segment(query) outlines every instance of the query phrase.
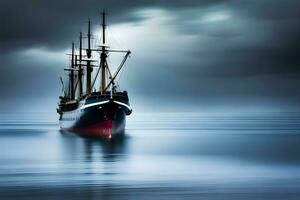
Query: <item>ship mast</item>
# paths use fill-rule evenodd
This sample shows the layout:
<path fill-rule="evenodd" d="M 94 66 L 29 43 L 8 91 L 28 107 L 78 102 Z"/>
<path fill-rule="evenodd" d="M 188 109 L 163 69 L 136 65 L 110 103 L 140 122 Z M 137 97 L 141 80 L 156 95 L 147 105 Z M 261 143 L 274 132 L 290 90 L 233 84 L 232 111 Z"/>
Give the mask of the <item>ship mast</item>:
<path fill-rule="evenodd" d="M 88 32 L 87 37 L 88 35 L 88 47 L 86 51 L 87 55 L 87 67 L 86 84 L 86 91 L 87 95 L 90 95 L 91 91 L 91 74 L 93 70 L 91 66 L 91 60 L 90 62 L 91 56 L 91 23 L 89 18 L 88 25 Z"/>
<path fill-rule="evenodd" d="M 103 10 L 102 15 L 102 39 L 103 43 L 102 46 L 101 59 L 100 63 L 101 71 L 101 76 L 100 89 L 101 93 L 104 93 L 106 88 L 106 67 L 107 63 L 106 60 L 107 56 L 106 51 L 105 30 L 106 26 L 105 21 L 105 16 L 106 14 Z"/>
<path fill-rule="evenodd" d="M 86 50 L 86 58 L 88 59 L 83 59 L 82 50 L 82 32 L 80 32 L 80 36 L 79 55 L 75 55 L 72 49 L 72 60 L 73 66 L 78 66 L 78 69 L 73 69 L 74 71 L 78 71 L 78 73 L 74 74 L 74 78 L 77 79 L 76 83 L 73 87 L 76 92 L 78 87 L 78 92 L 79 100 L 83 95 L 83 82 L 82 84 L 83 71 L 82 67 L 85 66 L 87 67 L 86 74 L 86 95 L 91 95 L 95 82 L 99 77 L 100 81 L 100 93 L 103 94 L 110 88 L 112 93 L 115 91 L 115 80 L 125 63 L 127 59 L 131 53 L 129 50 L 115 50 L 107 49 L 106 40 L 106 22 L 105 20 L 106 14 L 103 10 L 102 15 L 102 44 L 100 44 L 99 49 L 91 49 L 91 23 L 89 19 L 88 26 L 88 46 Z M 107 62 L 108 52 L 113 52 L 126 53 L 126 54 L 119 66 L 113 75 L 110 70 Z M 96 61 L 91 59 L 92 55 L 92 51 L 97 51 L 101 52 L 100 55 L 100 64 L 97 72 L 93 82 L 91 80 L 93 68 L 91 67 L 95 66 L 90 63 Z M 110 77 L 108 81 L 106 80 L 107 76 Z M 86 61 L 86 65 L 81 62 Z M 75 59 L 75 65 L 74 62 L 74 57 Z M 73 95 L 75 96 L 75 91 Z M 75 76 L 78 75 L 78 77 Z"/>
<path fill-rule="evenodd" d="M 70 91 L 71 95 L 70 93 L 71 100 L 74 100 L 75 96 L 74 93 L 75 95 L 74 90 L 74 69 L 73 71 L 74 67 L 74 63 L 75 65 L 74 60 L 74 42 L 72 42 L 72 50 L 71 61 L 71 65 L 70 80 L 70 89 L 71 87 Z"/>
<path fill-rule="evenodd" d="M 83 87 L 82 86 L 82 65 L 81 67 L 82 63 L 82 32 L 80 32 L 80 40 L 79 55 L 79 67 L 78 76 L 79 92 L 79 97 L 81 97 L 83 92 L 82 91 Z"/>

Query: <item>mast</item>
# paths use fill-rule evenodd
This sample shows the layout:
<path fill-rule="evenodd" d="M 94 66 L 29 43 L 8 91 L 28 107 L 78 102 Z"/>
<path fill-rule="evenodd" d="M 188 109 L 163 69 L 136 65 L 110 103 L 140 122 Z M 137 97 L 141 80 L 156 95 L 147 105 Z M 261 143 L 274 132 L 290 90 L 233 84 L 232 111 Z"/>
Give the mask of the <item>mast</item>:
<path fill-rule="evenodd" d="M 102 13 L 102 21 L 103 19 L 102 24 L 103 39 L 103 44 L 105 44 L 105 27 L 106 29 L 105 16 L 106 14 L 104 10 Z"/>
<path fill-rule="evenodd" d="M 106 82 L 106 64 L 107 66 L 106 60 L 106 56 L 107 58 L 105 43 L 106 43 L 105 39 L 105 30 L 106 26 L 105 21 L 105 16 L 106 14 L 104 10 L 102 13 L 102 33 L 103 39 L 102 37 L 103 43 L 102 47 L 101 60 L 101 64 L 100 62 L 101 70 L 101 78 L 100 89 L 101 93 L 105 92 Z"/>
<path fill-rule="evenodd" d="M 79 92 L 79 97 L 81 97 L 83 92 L 82 91 L 82 69 L 81 65 L 82 61 L 82 32 L 80 32 L 80 40 L 79 55 L 79 67 L 78 76 Z"/>
<path fill-rule="evenodd" d="M 72 101 L 74 98 L 74 93 L 75 95 L 74 90 L 74 70 L 71 70 L 70 75 L 70 96 Z M 74 42 L 72 42 L 72 48 L 71 63 L 71 68 L 74 69 Z"/>
<path fill-rule="evenodd" d="M 87 68 L 86 85 L 86 91 L 87 95 L 90 95 L 91 91 L 91 74 L 92 72 L 91 61 L 89 61 L 89 60 L 91 57 L 91 29 L 90 25 L 91 25 L 90 19 L 89 18 L 88 25 L 88 35 L 87 33 L 88 39 L 88 47 L 86 51 L 87 55 L 88 61 L 87 62 Z"/>

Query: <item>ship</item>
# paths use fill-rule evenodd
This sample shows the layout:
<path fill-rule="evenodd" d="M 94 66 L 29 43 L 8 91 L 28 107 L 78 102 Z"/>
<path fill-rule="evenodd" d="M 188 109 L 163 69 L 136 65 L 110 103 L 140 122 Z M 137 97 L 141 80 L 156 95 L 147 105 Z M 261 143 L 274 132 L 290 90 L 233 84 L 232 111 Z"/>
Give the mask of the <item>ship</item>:
<path fill-rule="evenodd" d="M 120 89 L 117 78 L 131 53 L 130 50 L 111 49 L 106 40 L 106 14 L 104 11 L 102 14 L 101 34 L 99 44 L 92 46 L 92 42 L 91 23 L 89 18 L 87 36 L 84 37 L 87 41 L 83 41 L 82 31 L 80 32 L 79 39 L 79 48 L 77 51 L 73 41 L 72 44 L 71 53 L 68 53 L 69 59 L 69 63 L 68 67 L 64 69 L 66 78 L 60 77 L 62 85 L 62 94 L 59 98 L 57 112 L 59 115 L 59 120 L 60 130 L 80 134 L 80 136 L 113 138 L 115 136 L 124 133 L 126 122 L 126 117 L 132 113 L 129 101 L 128 92 Z M 119 65 L 115 66 L 115 72 L 113 73 L 107 60 L 108 56 L 113 53 L 119 53 L 123 54 L 122 59 Z M 83 48 L 84 42 L 87 47 Z"/>

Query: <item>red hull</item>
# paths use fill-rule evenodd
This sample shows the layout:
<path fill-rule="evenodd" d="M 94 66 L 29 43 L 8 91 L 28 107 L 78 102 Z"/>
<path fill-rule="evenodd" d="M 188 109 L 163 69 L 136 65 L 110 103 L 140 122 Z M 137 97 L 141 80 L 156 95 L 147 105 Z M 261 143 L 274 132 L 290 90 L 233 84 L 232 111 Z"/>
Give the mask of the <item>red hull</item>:
<path fill-rule="evenodd" d="M 64 130 L 76 133 L 82 136 L 95 137 L 102 137 L 111 138 L 113 133 L 113 120 L 108 120 L 103 122 L 88 126 L 79 128 L 63 128 L 63 130 Z"/>

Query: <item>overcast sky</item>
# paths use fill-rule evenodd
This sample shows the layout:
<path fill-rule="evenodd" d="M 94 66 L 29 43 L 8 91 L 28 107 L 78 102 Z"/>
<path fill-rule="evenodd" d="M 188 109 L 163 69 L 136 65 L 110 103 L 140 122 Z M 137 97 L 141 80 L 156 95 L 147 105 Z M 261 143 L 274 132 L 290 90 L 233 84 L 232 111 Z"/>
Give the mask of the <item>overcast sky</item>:
<path fill-rule="evenodd" d="M 61 91 L 59 76 L 63 75 L 63 69 L 68 63 L 67 54 L 73 40 L 77 43 L 80 30 L 86 34 L 87 19 L 92 19 L 94 35 L 100 30 L 100 12 L 105 8 L 108 13 L 109 33 L 109 41 L 118 47 L 132 50 L 132 55 L 125 67 L 120 79 L 120 86 L 129 92 L 132 107 L 139 112 L 153 110 L 167 111 L 190 110 L 255 109 L 263 109 L 278 110 L 299 108 L 300 98 L 300 0 L 185 0 L 181 1 L 145 0 L 132 1 L 118 0 L 88 0 L 84 1 L 68 0 L 0 0 L 0 53 L 1 65 L 0 69 L 1 111 L 24 111 L 54 111 Z"/>

